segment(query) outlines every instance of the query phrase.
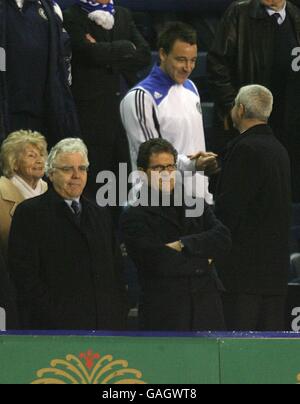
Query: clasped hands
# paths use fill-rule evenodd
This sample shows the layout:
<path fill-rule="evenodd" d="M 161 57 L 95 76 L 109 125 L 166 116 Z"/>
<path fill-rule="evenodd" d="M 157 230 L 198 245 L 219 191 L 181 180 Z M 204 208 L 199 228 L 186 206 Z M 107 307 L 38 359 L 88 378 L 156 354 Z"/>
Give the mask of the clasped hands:
<path fill-rule="evenodd" d="M 210 152 L 200 152 L 196 154 L 188 157 L 191 159 L 196 161 L 196 171 L 200 171 L 205 173 L 206 176 L 211 176 L 217 174 L 220 170 L 217 159 L 218 155 L 214 153 Z"/>

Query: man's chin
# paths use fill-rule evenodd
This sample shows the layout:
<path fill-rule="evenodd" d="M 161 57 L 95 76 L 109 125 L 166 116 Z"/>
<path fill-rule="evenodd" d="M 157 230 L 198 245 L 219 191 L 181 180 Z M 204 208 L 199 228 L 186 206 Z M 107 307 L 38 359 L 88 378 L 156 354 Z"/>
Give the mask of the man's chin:
<path fill-rule="evenodd" d="M 77 199 L 81 197 L 82 193 L 80 192 L 70 192 L 68 193 L 69 199 Z"/>
<path fill-rule="evenodd" d="M 188 75 L 187 77 L 181 78 L 179 78 L 175 80 L 178 85 L 183 85 L 188 79 Z"/>

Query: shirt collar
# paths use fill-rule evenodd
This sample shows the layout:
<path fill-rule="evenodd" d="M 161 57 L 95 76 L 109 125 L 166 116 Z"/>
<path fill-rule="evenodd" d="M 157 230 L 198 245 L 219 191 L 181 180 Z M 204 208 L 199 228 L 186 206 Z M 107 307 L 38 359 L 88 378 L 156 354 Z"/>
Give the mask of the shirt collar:
<path fill-rule="evenodd" d="M 158 77 L 164 81 L 164 82 L 170 86 L 172 86 L 176 84 L 176 83 L 167 73 L 163 71 L 159 64 L 157 64 L 153 67 L 152 74 L 153 76 Z"/>
<path fill-rule="evenodd" d="M 279 20 L 278 18 L 278 22 L 280 25 L 285 21 L 287 13 L 286 7 L 287 9 L 287 4 L 286 2 L 282 10 L 278 11 L 273 10 L 273 9 L 266 7 L 266 10 L 269 15 L 272 16 L 275 14 L 279 14 L 280 16 Z"/>
<path fill-rule="evenodd" d="M 15 0 L 16 3 L 19 8 L 22 8 L 24 4 L 24 0 Z"/>
<path fill-rule="evenodd" d="M 76 202 L 80 205 L 81 205 L 80 200 L 80 198 L 75 198 L 71 200 L 65 200 L 65 203 L 71 208 L 72 208 L 72 204 L 74 200 Z"/>
<path fill-rule="evenodd" d="M 40 0 L 11 0 L 16 3 L 17 7 L 21 9 L 23 8 L 25 1 L 26 3 L 28 2 L 35 3 L 33 2 L 37 2 Z"/>

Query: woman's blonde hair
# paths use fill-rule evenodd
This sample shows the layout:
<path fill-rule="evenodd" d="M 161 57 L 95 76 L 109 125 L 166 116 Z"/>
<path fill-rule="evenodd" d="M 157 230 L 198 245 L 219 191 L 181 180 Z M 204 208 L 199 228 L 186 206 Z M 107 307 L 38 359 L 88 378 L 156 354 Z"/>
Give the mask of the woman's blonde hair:
<path fill-rule="evenodd" d="M 9 179 L 13 177 L 15 173 L 15 166 L 21 154 L 24 150 L 27 145 L 32 145 L 36 147 L 44 156 L 46 161 L 48 155 L 46 138 L 38 132 L 21 130 L 12 133 L 4 140 L 1 147 L 0 156 L 0 166 L 2 174 Z"/>

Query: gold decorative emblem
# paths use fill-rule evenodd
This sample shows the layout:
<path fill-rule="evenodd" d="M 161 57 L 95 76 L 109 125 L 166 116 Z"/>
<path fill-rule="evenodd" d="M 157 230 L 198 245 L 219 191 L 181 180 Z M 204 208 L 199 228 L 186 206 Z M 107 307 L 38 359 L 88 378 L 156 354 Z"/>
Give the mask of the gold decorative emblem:
<path fill-rule="evenodd" d="M 37 373 L 37 379 L 30 384 L 117 384 L 147 384 L 142 380 L 143 374 L 138 370 L 130 368 L 129 367 L 128 361 L 121 359 L 115 360 L 112 355 L 101 356 L 99 353 L 94 354 L 92 350 L 88 351 L 77 356 L 71 354 L 67 355 L 65 359 L 55 359 L 50 362 L 50 367 L 41 369 Z"/>

